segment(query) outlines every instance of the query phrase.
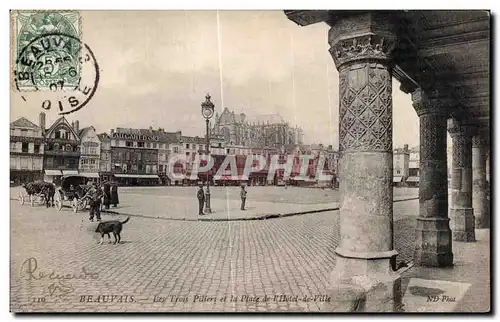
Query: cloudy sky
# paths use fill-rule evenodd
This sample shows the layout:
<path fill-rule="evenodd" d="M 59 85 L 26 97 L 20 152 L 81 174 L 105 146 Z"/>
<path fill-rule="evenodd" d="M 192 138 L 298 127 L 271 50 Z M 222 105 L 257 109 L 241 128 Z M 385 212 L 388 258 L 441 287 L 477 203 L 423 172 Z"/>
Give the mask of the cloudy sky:
<path fill-rule="evenodd" d="M 81 126 L 93 125 L 99 132 L 118 127 L 147 128 L 160 126 L 169 131 L 182 130 L 185 135 L 204 135 L 204 122 L 200 113 L 200 104 L 209 91 L 218 112 L 224 107 L 250 115 L 278 113 L 286 120 L 303 128 L 306 142 L 338 145 L 338 74 L 328 50 L 327 34 L 328 26 L 322 23 L 302 28 L 286 18 L 282 11 L 139 11 L 85 11 L 81 13 L 83 40 L 93 51 L 101 69 L 99 86 L 94 97 L 82 110 L 67 116 L 68 121 L 79 119 Z M 393 89 L 394 146 L 399 147 L 406 143 L 412 146 L 419 145 L 418 119 L 411 105 L 410 96 L 401 92 L 398 83 L 394 80 Z M 11 121 L 23 116 L 36 122 L 41 109 L 26 105 L 15 95 L 11 97 Z M 47 113 L 47 124 L 59 117 L 54 109 Z"/>

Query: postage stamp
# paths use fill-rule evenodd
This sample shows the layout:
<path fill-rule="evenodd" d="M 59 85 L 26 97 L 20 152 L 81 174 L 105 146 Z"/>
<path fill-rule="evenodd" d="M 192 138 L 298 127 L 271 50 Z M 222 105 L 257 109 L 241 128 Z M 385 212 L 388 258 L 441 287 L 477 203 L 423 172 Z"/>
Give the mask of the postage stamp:
<path fill-rule="evenodd" d="M 78 83 L 80 75 L 80 46 L 78 42 L 81 33 L 80 26 L 80 14 L 76 11 L 17 11 L 15 15 L 16 53 L 16 84 L 19 90 L 49 90 L 55 86 L 62 88 L 74 88 Z M 56 34 L 64 35 L 74 39 L 71 41 L 57 41 L 59 37 L 49 37 Z"/>
<path fill-rule="evenodd" d="M 95 93 L 99 80 L 99 70 L 97 62 L 93 53 L 89 46 L 81 41 L 81 17 L 79 12 L 75 11 L 12 11 L 13 34 L 12 47 L 12 81 L 14 94 L 19 96 L 24 104 L 48 111 L 54 108 L 61 115 L 70 114 L 80 109 L 88 103 Z"/>

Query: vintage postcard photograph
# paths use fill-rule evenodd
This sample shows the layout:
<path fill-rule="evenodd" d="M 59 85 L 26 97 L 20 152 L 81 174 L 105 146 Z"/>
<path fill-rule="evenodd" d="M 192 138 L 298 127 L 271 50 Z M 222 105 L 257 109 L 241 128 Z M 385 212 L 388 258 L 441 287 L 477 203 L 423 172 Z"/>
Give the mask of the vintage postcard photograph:
<path fill-rule="evenodd" d="M 491 313 L 491 302 L 491 95 L 490 91 L 491 11 L 485 10 L 60 10 L 35 9 L 10 10 L 10 122 L 10 311 L 14 313 L 104 313 L 121 312 L 362 313 Z"/>

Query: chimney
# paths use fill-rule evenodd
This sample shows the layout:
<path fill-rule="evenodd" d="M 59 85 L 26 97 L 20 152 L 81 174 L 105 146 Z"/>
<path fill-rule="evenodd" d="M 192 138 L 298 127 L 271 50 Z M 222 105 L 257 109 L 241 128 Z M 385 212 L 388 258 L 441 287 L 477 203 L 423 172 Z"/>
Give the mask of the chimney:
<path fill-rule="evenodd" d="M 110 129 L 110 131 L 111 137 L 114 133 L 114 129 Z"/>
<path fill-rule="evenodd" d="M 76 132 L 78 133 L 79 131 L 79 121 L 77 120 L 73 122 L 72 123 L 73 127 Z"/>
<path fill-rule="evenodd" d="M 408 144 L 404 144 L 404 151 L 407 152 L 408 152 L 409 148 L 408 150 Z"/>
<path fill-rule="evenodd" d="M 44 112 L 41 112 L 39 115 L 39 127 L 41 128 L 42 132 L 45 130 L 46 122 L 46 116 Z"/>

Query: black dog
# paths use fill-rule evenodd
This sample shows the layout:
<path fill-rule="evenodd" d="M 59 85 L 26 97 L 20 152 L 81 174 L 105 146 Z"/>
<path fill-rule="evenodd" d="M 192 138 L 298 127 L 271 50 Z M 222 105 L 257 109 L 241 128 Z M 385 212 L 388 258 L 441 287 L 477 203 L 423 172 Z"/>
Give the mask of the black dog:
<path fill-rule="evenodd" d="M 112 232 L 115 240 L 113 244 L 120 243 L 121 238 L 120 234 L 122 230 L 122 225 L 128 222 L 130 218 L 129 216 L 125 221 L 121 222 L 117 220 L 113 221 L 100 222 L 95 231 L 96 232 L 101 234 L 101 239 L 100 244 L 104 243 L 103 242 L 103 240 L 105 233 L 108 237 L 109 243 L 111 243 L 110 232 Z"/>

